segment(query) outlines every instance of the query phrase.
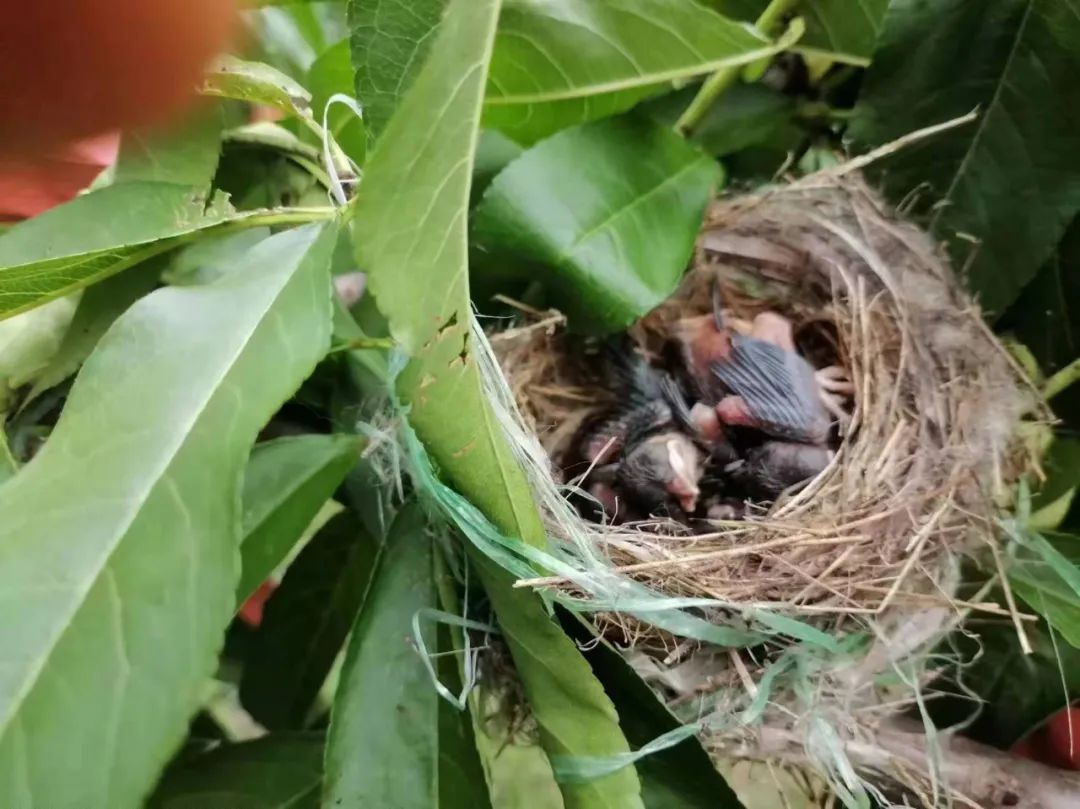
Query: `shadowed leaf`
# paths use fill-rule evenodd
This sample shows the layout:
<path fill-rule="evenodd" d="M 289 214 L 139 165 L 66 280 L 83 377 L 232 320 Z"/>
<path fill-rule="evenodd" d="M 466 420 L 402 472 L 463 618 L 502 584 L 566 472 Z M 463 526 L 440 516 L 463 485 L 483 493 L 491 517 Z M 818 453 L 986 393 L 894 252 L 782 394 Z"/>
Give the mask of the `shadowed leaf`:
<path fill-rule="evenodd" d="M 237 588 L 237 603 L 242 604 L 288 555 L 312 520 L 358 460 L 361 442 L 356 436 L 334 434 L 288 437 L 258 444 L 252 452 L 244 478 L 242 564 L 241 578 Z"/>
<path fill-rule="evenodd" d="M 437 805 L 438 723 L 438 696 L 413 641 L 412 620 L 417 611 L 435 606 L 435 589 L 432 565 L 433 540 L 427 533 L 423 512 L 414 505 L 403 509 L 392 525 L 369 593 L 354 624 L 332 712 L 326 759 L 326 781 L 323 797 L 323 807 L 396 807 L 400 809 L 425 809 Z M 428 650 L 435 650 L 435 625 L 426 623 L 421 627 Z"/>
<path fill-rule="evenodd" d="M 148 809 L 318 809 L 322 775 L 323 735 L 314 734 L 277 734 L 253 741 L 223 746 L 209 753 L 197 757 L 167 772 L 148 804 Z"/>
<path fill-rule="evenodd" d="M 347 636 L 366 593 L 378 555 L 378 545 L 363 529 L 358 519 L 349 512 L 343 512 L 330 520 L 303 549 L 289 567 L 281 583 L 268 602 L 251 650 L 247 657 L 240 686 L 240 697 L 244 706 L 259 723 L 272 730 L 303 728 L 310 709 Z"/>
<path fill-rule="evenodd" d="M 979 110 L 978 121 L 899 151 L 878 166 L 881 180 L 892 199 L 900 199 L 919 189 L 930 232 L 946 241 L 957 267 L 969 266 L 967 281 L 987 310 L 1000 314 L 1046 261 L 1080 206 L 1080 151 L 1076 148 L 1075 133 L 1080 130 L 1080 106 L 1060 101 L 1072 97 L 1080 64 L 1080 18 L 1074 3 L 1055 0 L 1004 0 L 989 5 L 950 0 L 927 4 L 918 0 L 894 0 L 890 6 L 877 55 L 867 74 L 850 133 L 858 143 L 873 146 L 887 143 L 909 132 Z"/>

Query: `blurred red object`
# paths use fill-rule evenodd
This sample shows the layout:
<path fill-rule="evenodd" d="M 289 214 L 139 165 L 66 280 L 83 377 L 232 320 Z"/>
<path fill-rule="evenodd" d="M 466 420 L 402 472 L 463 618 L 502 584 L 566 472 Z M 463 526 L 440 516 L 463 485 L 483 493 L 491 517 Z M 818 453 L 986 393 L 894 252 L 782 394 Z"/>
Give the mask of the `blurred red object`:
<path fill-rule="evenodd" d="M 1012 753 L 1062 769 L 1080 770 L 1080 708 L 1065 708 L 1054 715 L 1050 720 L 1013 746 Z"/>
<path fill-rule="evenodd" d="M 166 123 L 183 115 L 193 99 L 204 67 L 215 55 L 225 50 L 238 32 L 238 0 L 67 0 L 61 3 L 49 2 L 27 3 L 0 2 L 0 154 L 39 154 L 54 147 L 104 132 Z"/>
<path fill-rule="evenodd" d="M 0 157 L 0 221 L 12 221 L 31 217 L 70 199 L 89 184 L 103 169 L 115 160 L 120 136 L 114 132 L 75 143 L 33 159 Z"/>
<path fill-rule="evenodd" d="M 265 604 L 276 588 L 276 584 L 269 580 L 262 584 L 242 605 L 238 613 L 239 618 L 246 624 L 253 628 L 258 628 L 261 623 Z"/>

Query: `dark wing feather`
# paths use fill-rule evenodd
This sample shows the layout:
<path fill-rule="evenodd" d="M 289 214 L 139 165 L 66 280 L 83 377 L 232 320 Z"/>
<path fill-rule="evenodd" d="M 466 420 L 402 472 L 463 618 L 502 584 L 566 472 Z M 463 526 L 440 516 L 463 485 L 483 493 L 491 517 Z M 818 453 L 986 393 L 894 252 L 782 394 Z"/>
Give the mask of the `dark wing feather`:
<path fill-rule="evenodd" d="M 671 414 L 675 421 L 681 429 L 691 435 L 696 435 L 697 427 L 694 423 L 690 413 L 690 407 L 682 390 L 669 373 L 656 371 L 661 396 L 670 409 Z"/>
<path fill-rule="evenodd" d="M 811 443 L 820 443 L 827 439 L 830 419 L 820 399 L 813 367 L 799 355 L 763 340 L 741 335 L 733 335 L 731 354 L 725 361 L 712 363 L 711 371 L 730 391 L 743 399 L 749 411 L 763 431 L 779 437 Z"/>
<path fill-rule="evenodd" d="M 609 385 L 621 395 L 623 409 L 632 409 L 662 396 L 658 372 L 639 354 L 632 347 L 626 339 L 620 342 L 607 341 L 603 345 L 604 364 Z"/>

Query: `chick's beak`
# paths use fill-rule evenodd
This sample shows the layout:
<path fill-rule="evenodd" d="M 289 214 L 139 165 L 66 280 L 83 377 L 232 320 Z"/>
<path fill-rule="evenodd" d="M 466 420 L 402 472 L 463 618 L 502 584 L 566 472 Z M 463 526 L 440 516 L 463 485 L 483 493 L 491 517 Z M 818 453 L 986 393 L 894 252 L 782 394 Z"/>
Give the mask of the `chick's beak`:
<path fill-rule="evenodd" d="M 699 488 L 692 481 L 680 476 L 676 476 L 667 487 L 670 494 L 674 496 L 679 503 L 682 509 L 688 514 L 692 513 L 696 510 L 697 504 L 697 500 L 700 494 Z"/>
<path fill-rule="evenodd" d="M 696 452 L 692 445 L 673 441 L 668 444 L 669 461 L 674 474 L 667 485 L 667 491 L 675 497 L 684 511 L 689 514 L 695 511 L 700 490 L 697 484 L 700 474 L 700 467 Z"/>
<path fill-rule="evenodd" d="M 696 511 L 697 505 L 697 495 L 687 496 L 679 498 L 679 502 L 682 509 L 688 514 L 692 514 Z"/>

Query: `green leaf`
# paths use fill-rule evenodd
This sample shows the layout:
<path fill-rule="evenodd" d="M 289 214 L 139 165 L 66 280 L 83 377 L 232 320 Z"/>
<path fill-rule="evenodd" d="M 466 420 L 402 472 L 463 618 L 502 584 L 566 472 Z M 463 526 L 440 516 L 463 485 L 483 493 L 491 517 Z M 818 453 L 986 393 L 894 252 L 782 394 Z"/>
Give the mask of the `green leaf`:
<path fill-rule="evenodd" d="M 479 570 L 505 639 L 509 647 L 529 705 L 539 727 L 543 747 L 549 756 L 567 759 L 605 757 L 627 752 L 630 748 L 619 727 L 619 718 L 613 705 L 577 648 L 546 612 L 542 603 L 534 594 L 512 586 L 512 580 L 485 557 L 475 553 L 470 557 Z M 631 809 L 644 806 L 635 768 L 631 766 L 592 781 L 560 784 L 566 809 Z"/>
<path fill-rule="evenodd" d="M 7 317 L 67 294 L 137 264 L 174 246 L 176 239 L 225 222 L 232 212 L 225 199 L 217 195 L 209 205 L 205 196 L 195 189 L 172 183 L 131 182 L 111 186 L 86 194 L 15 226 L 0 237 L 0 318 Z"/>
<path fill-rule="evenodd" d="M 688 738 L 675 746 L 640 759 L 636 766 L 642 782 L 642 798 L 647 809 L 742 809 L 742 805 L 696 738 Z M 636 750 L 681 725 L 680 721 L 663 705 L 654 691 L 633 669 L 618 651 L 589 631 L 577 616 L 563 615 L 563 625 L 582 648 L 586 648 L 585 657 L 619 712 L 622 727 L 628 740 Z"/>
<path fill-rule="evenodd" d="M 564 809 L 563 798 L 554 777 L 549 759 L 537 740 L 526 733 L 520 733 L 512 721 L 499 721 L 504 716 L 513 719 L 520 707 L 511 701 L 516 696 L 514 692 L 504 696 L 482 681 L 477 686 L 470 704 L 475 703 L 483 712 L 479 722 L 474 721 L 476 746 L 489 781 L 492 805 L 498 809 Z"/>
<path fill-rule="evenodd" d="M 4 321 L 0 321 L 0 413 L 7 410 L 15 391 L 19 388 L 32 382 L 45 372 L 61 347 L 65 334 L 68 330 L 75 314 L 77 295 L 53 301 L 47 305 Z"/>
<path fill-rule="evenodd" d="M 322 734 L 276 734 L 245 743 L 225 745 L 168 770 L 148 804 L 148 809 L 318 809 L 321 784 L 324 741 Z"/>
<path fill-rule="evenodd" d="M 0 485 L 16 474 L 19 469 L 19 465 L 10 449 L 6 429 L 4 429 L 3 419 L 0 417 Z"/>
<path fill-rule="evenodd" d="M 894 0 L 890 7 L 878 52 L 867 74 L 851 132 L 857 142 L 870 146 L 881 145 L 919 128 L 943 122 L 979 108 L 978 121 L 901 150 L 881 164 L 880 175 L 888 194 L 897 200 L 922 187 L 922 200 L 933 205 L 926 218 L 932 234 L 946 241 L 958 268 L 969 264 L 968 281 L 986 310 L 1001 313 L 1047 260 L 1080 206 L 1080 151 L 1076 150 L 1075 133 L 1080 130 L 1080 106 L 1060 101 L 1072 96 L 1080 63 L 1080 18 L 1072 4 L 1055 0 L 1002 0 L 989 6 L 956 0 L 928 4 L 919 0 Z"/>
<path fill-rule="evenodd" d="M 730 88 L 712 105 L 694 128 L 690 139 L 712 156 L 721 157 L 752 147 L 771 143 L 778 140 L 789 141 L 799 138 L 801 134 L 792 120 L 795 110 L 795 100 L 789 96 L 760 84 L 736 84 Z M 644 111 L 660 123 L 673 127 L 681 114 L 698 90 L 696 85 L 645 103 Z"/>
<path fill-rule="evenodd" d="M 218 107 L 213 104 L 209 110 L 202 109 L 179 125 L 168 129 L 124 133 L 115 167 L 113 183 L 137 181 L 173 183 L 198 189 L 205 193 L 209 189 L 217 167 L 221 146 L 222 116 Z"/>
<path fill-rule="evenodd" d="M 355 69 L 355 92 L 365 111 L 365 121 L 371 136 L 379 136 L 423 65 L 448 0 L 349 0 L 348 9 L 352 63 Z"/>
<path fill-rule="evenodd" d="M 667 128 L 645 121 L 613 118 L 566 130 L 535 146 L 511 164 L 491 183 L 473 217 L 475 239 L 486 251 L 518 260 L 517 273 L 543 282 L 550 289 L 554 304 L 567 314 L 574 329 L 602 334 L 624 328 L 663 301 L 675 289 L 691 255 L 704 211 L 721 172 L 717 164 Z M 540 263 L 544 269 L 536 272 L 527 262 Z"/>
<path fill-rule="evenodd" d="M 366 532 L 355 515 L 344 511 L 330 520 L 303 549 L 289 567 L 281 583 L 268 602 L 245 664 L 239 695 L 244 706 L 258 722 L 269 729 L 303 729 L 311 707 L 346 638 L 365 595 L 378 554 L 378 544 Z"/>
<path fill-rule="evenodd" d="M 776 48 L 753 29 L 726 18 L 697 3 L 662 0 L 507 0 L 501 15 L 485 100 L 484 125 L 501 130 L 519 143 L 531 143 L 568 126 L 624 112 L 640 100 L 670 87 L 670 83 L 714 72 L 720 68 L 748 64 L 776 52 Z"/>
<path fill-rule="evenodd" d="M 212 235 L 184 247 L 169 256 L 167 268 L 162 272 L 162 280 L 170 285 L 183 286 L 211 283 L 235 266 L 237 258 L 270 235 L 270 228 L 260 227 L 233 233 L 222 234 L 218 236 Z"/>
<path fill-rule="evenodd" d="M 488 651 L 481 664 L 488 675 L 477 679 L 467 698 L 472 743 L 471 751 L 478 761 L 482 781 L 490 792 L 490 803 L 501 809 L 564 809 L 564 803 L 547 755 L 534 737 L 528 717 L 523 717 L 523 707 L 515 671 L 506 671 L 506 653 L 501 644 Z M 454 656 L 441 658 L 440 679 L 454 693 L 460 693 L 460 672 L 464 671 L 464 633 L 457 627 L 443 627 L 440 637 L 447 640 L 439 649 L 452 651 Z M 436 583 L 441 610 L 453 615 L 464 615 L 457 584 L 444 563 L 436 556 Z"/>
<path fill-rule="evenodd" d="M 1015 560 L 1009 569 L 1009 581 L 1014 592 L 1036 612 L 1043 616 L 1073 647 L 1080 648 L 1080 591 L 1076 588 L 1080 578 L 1080 537 L 1061 534 L 1048 534 L 1044 540 Z"/>
<path fill-rule="evenodd" d="M 258 444 L 251 453 L 243 483 L 243 539 L 241 547 L 241 574 L 237 589 L 237 604 L 243 603 L 288 555 L 312 520 L 358 460 L 362 442 L 356 436 L 334 434 L 287 437 Z"/>
<path fill-rule="evenodd" d="M 137 300 L 152 290 L 158 282 L 163 262 L 155 258 L 127 271 L 111 277 L 85 290 L 80 299 L 61 342 L 48 364 L 36 377 L 33 386 L 24 401 L 23 406 L 45 391 L 60 384 L 74 374 L 91 353 L 103 334 L 122 313 Z M 46 311 L 47 306 L 34 311 Z"/>
<path fill-rule="evenodd" d="M 1080 439 L 1059 434 L 1054 439 L 1042 461 L 1043 471 L 1046 475 L 1046 480 L 1032 499 L 1031 507 L 1032 515 L 1029 522 L 1034 530 L 1053 530 L 1058 528 L 1069 510 L 1077 489 L 1080 485 Z"/>
<path fill-rule="evenodd" d="M 243 60 L 229 56 L 221 57 L 207 72 L 201 90 L 204 95 L 234 99 L 273 107 L 289 115 L 297 115 L 301 117 L 311 117 L 311 95 L 308 90 L 284 73 L 264 63 Z"/>
<path fill-rule="evenodd" d="M 184 733 L 206 678 L 212 673 L 235 600 L 240 474 L 257 431 L 311 371 L 328 346 L 330 334 L 330 284 L 327 270 L 337 228 L 327 225 L 292 230 L 269 239 L 243 257 L 242 266 L 213 286 L 159 289 L 135 305 L 113 325 L 82 368 L 52 435 L 34 459 L 0 489 L 1 598 L 12 608 L 0 610 L 0 641 L 4 662 L 0 679 L 0 805 L 115 809 L 139 804 Z M 56 778 L 57 762 L 77 762 L 78 778 Z"/>
<path fill-rule="evenodd" d="M 1080 355 L 1080 218 L 1073 220 L 1054 253 L 996 325 L 998 331 L 1012 331 L 1031 350 L 1047 375 L 1062 369 Z M 1071 429 L 1080 428 L 1080 387 L 1073 387 L 1055 397 L 1051 402 L 1058 417 Z"/>
<path fill-rule="evenodd" d="M 963 633 L 955 633 L 943 651 L 958 658 L 959 668 L 951 674 L 960 673 L 962 688 L 949 689 L 954 696 L 927 702 L 932 716 L 939 727 L 965 722 L 965 734 L 981 742 L 1008 749 L 1046 719 L 1080 696 L 1080 651 L 1062 642 L 1044 622 L 1025 624 L 1025 632 L 1033 649 L 1029 656 L 1021 651 L 1013 624 L 1005 618 L 970 622 Z"/>
<path fill-rule="evenodd" d="M 471 348 L 466 229 L 471 176 L 486 70 L 499 9 L 498 0 L 451 0 L 427 60 L 385 130 L 369 160 L 355 206 L 354 235 L 359 265 L 368 269 L 370 288 L 396 339 L 412 357 L 398 380 L 398 393 L 410 408 L 408 419 L 449 482 L 481 509 L 503 532 L 538 546 L 545 542 L 544 531 L 527 484 L 487 403 Z M 537 595 L 513 589 L 511 579 L 489 561 L 473 554 L 500 624 L 506 633 L 533 711 L 542 729 L 545 749 L 582 755 L 619 753 L 627 750 L 611 706 L 572 643 L 550 622 Z M 567 809 L 640 806 L 636 778 L 631 768 L 591 784 L 563 785 Z"/>
<path fill-rule="evenodd" d="M 819 52 L 834 60 L 859 65 L 868 65 L 881 31 L 890 0 L 804 0 L 796 5 L 796 12 L 802 16 L 806 23 L 806 33 L 800 41 L 798 51 Z"/>
<path fill-rule="evenodd" d="M 348 39 L 343 39 L 323 52 L 312 65 L 308 74 L 308 84 L 312 93 L 312 110 L 317 121 L 322 122 L 328 99 L 338 92 L 352 97 L 354 90 L 354 75 L 350 54 L 350 43 Z M 367 136 L 364 122 L 344 105 L 334 105 L 327 114 L 328 127 L 337 142 L 357 165 L 363 165 L 366 156 Z"/>
<path fill-rule="evenodd" d="M 401 510 L 386 539 L 385 549 L 369 593 L 353 627 L 332 712 L 326 757 L 326 779 L 322 805 L 328 809 L 339 807 L 394 807 L 398 809 L 428 809 L 437 805 L 438 696 L 414 644 L 412 622 L 417 611 L 434 607 L 433 541 L 427 532 L 423 512 L 414 504 Z M 422 624 L 423 638 L 429 650 L 435 650 L 435 625 Z"/>
<path fill-rule="evenodd" d="M 468 286 L 466 233 L 471 171 L 486 66 L 499 7 L 497 0 L 453 0 L 429 59 L 416 79 L 368 163 L 355 208 L 354 233 L 358 264 L 369 269 L 369 286 L 396 340 L 414 357 L 398 381 L 399 394 L 411 405 L 410 421 L 451 481 L 509 532 L 537 545 L 544 542 L 543 529 L 525 481 L 490 418 L 475 361 L 468 350 L 470 308 Z M 459 417 L 447 420 L 451 408 Z"/>
<path fill-rule="evenodd" d="M 794 50 L 810 56 L 823 56 L 835 61 L 864 66 L 869 64 L 889 6 L 889 0 L 800 0 L 791 4 L 793 11 L 805 20 L 806 30 Z M 769 4 L 769 0 L 700 0 L 730 18 L 754 22 Z"/>
<path fill-rule="evenodd" d="M 470 710 L 461 711 L 445 699 L 440 699 L 438 703 L 439 749 L 439 796 L 438 809 L 491 809 L 492 803 L 478 753 Z M 441 682 L 454 694 L 461 693 L 462 686 L 457 657 L 450 641 L 448 627 L 442 626 L 438 632 L 440 656 L 437 669 Z"/>
<path fill-rule="evenodd" d="M 494 178 L 511 162 L 522 154 L 524 150 L 517 144 L 497 131 L 483 129 L 480 133 L 474 158 L 473 179 L 470 195 L 470 204 L 475 204 Z"/>

